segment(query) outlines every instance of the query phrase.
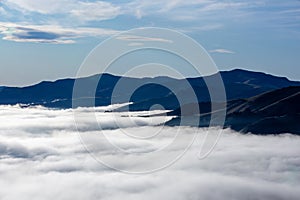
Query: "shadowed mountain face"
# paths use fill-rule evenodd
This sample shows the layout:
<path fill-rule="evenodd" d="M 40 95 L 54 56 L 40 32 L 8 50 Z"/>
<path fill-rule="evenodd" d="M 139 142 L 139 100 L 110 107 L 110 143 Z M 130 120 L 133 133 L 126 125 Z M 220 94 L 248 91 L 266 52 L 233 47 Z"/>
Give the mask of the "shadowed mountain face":
<path fill-rule="evenodd" d="M 291 133 L 300 135 L 300 87 L 295 86 L 280 89 L 245 99 L 234 100 L 227 102 L 227 113 L 224 126 L 229 127 L 235 130 L 246 133 L 249 132 L 256 134 L 270 134 Z M 187 117 L 192 119 L 199 116 L 194 116 L 192 108 L 197 105 L 193 104 L 184 105 L 191 108 L 189 114 L 187 113 L 183 117 L 180 112 L 180 108 L 177 109 L 168 113 L 168 115 L 175 115 L 179 116 L 166 123 L 167 125 L 174 126 L 179 125 L 183 118 Z M 208 127 L 210 120 L 210 103 L 199 103 L 200 110 L 204 108 L 202 117 L 200 116 L 200 120 L 199 127 Z"/>
<path fill-rule="evenodd" d="M 174 110 L 179 107 L 177 96 L 185 96 L 185 104 L 192 103 L 197 103 L 192 100 L 184 84 L 186 80 L 180 80 L 167 77 L 145 78 L 134 78 L 122 77 L 122 85 L 127 85 L 131 87 L 141 85 L 133 94 L 124 87 L 123 90 L 113 93 L 115 86 L 121 77 L 115 76 L 108 74 L 103 74 L 99 82 L 99 75 L 78 79 L 82 83 L 87 86 L 98 85 L 95 92 L 88 89 L 82 91 L 78 99 L 76 99 L 76 106 L 89 106 L 88 99 L 96 94 L 95 106 L 111 105 L 111 96 L 114 95 L 114 99 L 113 103 L 124 103 L 129 101 L 134 102 L 130 107 L 130 110 L 147 110 L 155 104 L 160 104 L 166 109 Z M 42 82 L 32 86 L 20 88 L 12 87 L 0 87 L 0 104 L 16 104 L 39 105 L 56 108 L 72 108 L 72 96 L 74 79 L 64 79 L 53 82 Z M 258 72 L 253 72 L 242 70 L 233 70 L 226 72 L 221 72 L 225 87 L 228 100 L 251 97 L 265 92 L 290 86 L 300 86 L 300 82 L 289 81 L 288 79 L 265 74 Z M 207 87 L 203 78 L 199 77 L 186 79 L 195 92 L 199 102 L 203 102 L 210 101 L 210 96 Z M 171 85 L 175 90 L 171 90 L 161 85 Z M 205 78 L 208 79 L 213 79 L 214 75 Z"/>

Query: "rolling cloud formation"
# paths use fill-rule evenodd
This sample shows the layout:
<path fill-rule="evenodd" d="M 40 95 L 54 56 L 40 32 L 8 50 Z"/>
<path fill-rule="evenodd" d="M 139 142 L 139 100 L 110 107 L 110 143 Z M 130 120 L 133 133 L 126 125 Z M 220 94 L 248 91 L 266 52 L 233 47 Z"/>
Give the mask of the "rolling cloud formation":
<path fill-rule="evenodd" d="M 98 125 L 91 124 L 89 120 L 82 120 L 80 124 L 75 125 L 73 117 L 73 110 L 50 110 L 42 107 L 28 108 L 21 108 L 17 106 L 0 106 L 0 199 L 6 200 L 59 199 L 65 200 L 98 199 L 181 199 L 204 199 L 209 200 L 234 199 L 238 200 L 255 199 L 297 199 L 300 195 L 299 187 L 300 181 L 300 137 L 288 134 L 277 136 L 258 136 L 249 134 L 243 135 L 226 128 L 213 152 L 205 159 L 199 160 L 197 156 L 205 132 L 209 131 L 209 134 L 217 134 L 218 129 L 198 129 L 199 136 L 185 154 L 176 162 L 170 166 L 154 173 L 142 174 L 127 174 L 109 168 L 99 163 L 92 155 L 87 152 L 81 142 L 80 137 L 84 134 L 96 135 L 100 133 Z M 130 153 L 118 152 L 109 145 L 106 140 L 96 142 L 101 145 L 96 153 L 123 169 L 141 168 L 155 166 L 160 160 L 143 159 L 144 154 L 156 149 L 162 160 L 166 159 L 171 155 L 181 152 L 185 141 L 191 141 L 195 128 L 182 127 L 180 131 L 182 142 L 171 148 L 159 148 L 172 142 L 179 127 L 169 127 L 155 126 L 169 119 L 164 117 L 153 117 L 147 118 L 139 117 L 140 113 L 133 113 L 130 117 L 122 113 L 115 114 L 102 112 L 107 108 L 97 108 L 96 116 L 105 134 L 110 135 L 115 144 Z M 139 136 L 147 136 L 151 133 L 160 132 L 159 139 L 133 141 L 124 132 Z M 77 108 L 82 115 L 96 111 L 89 108 Z M 117 128 L 121 124 L 123 128 Z M 78 134 L 77 129 L 82 132 Z M 115 121 L 118 120 L 117 127 Z"/>

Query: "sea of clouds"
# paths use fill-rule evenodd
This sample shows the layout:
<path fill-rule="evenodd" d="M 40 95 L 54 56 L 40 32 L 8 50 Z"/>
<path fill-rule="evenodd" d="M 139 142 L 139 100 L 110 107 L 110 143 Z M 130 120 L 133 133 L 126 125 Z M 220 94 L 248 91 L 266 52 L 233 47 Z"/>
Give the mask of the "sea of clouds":
<path fill-rule="evenodd" d="M 202 200 L 256 200 L 299 199 L 300 193 L 300 137 L 291 134 L 260 136 L 249 134 L 241 134 L 228 129 L 224 130 L 213 152 L 203 159 L 198 158 L 206 133 L 217 136 L 221 131 L 217 128 L 202 129 L 187 127 L 168 127 L 160 125 L 171 118 L 166 116 L 148 117 L 141 117 L 149 112 L 121 113 L 104 112 L 109 107 L 95 108 L 79 108 L 75 110 L 76 115 L 82 116 L 79 121 L 74 120 L 74 109 L 54 110 L 41 107 L 23 108 L 16 106 L 0 106 L 0 200 L 39 200 L 43 199 L 78 200 L 86 199 L 93 200 L 143 199 Z M 97 148 L 87 149 L 88 145 L 83 144 L 84 138 L 89 139 L 95 143 Z M 178 155 L 183 156 L 175 162 L 167 166 L 169 158 L 174 158 Z M 94 113 L 97 123 L 89 119 L 90 113 Z M 143 173 L 160 167 L 165 168 L 151 173 Z M 121 172 L 105 166 L 112 166 L 127 173 Z M 149 159 L 148 155 L 156 154 L 156 159 Z M 183 155 L 182 155 L 188 144 L 192 144 Z M 180 135 L 176 140 L 175 135 Z M 195 133 L 198 137 L 194 139 Z"/>

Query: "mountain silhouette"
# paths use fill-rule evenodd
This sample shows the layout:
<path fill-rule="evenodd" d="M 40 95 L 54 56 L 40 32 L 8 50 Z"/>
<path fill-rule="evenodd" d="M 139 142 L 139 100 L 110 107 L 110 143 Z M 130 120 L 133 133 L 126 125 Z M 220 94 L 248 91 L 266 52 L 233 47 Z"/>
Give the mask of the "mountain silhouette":
<path fill-rule="evenodd" d="M 177 96 L 185 96 L 185 103 L 192 103 L 205 102 L 210 101 L 210 96 L 203 77 L 183 79 L 176 79 L 168 77 L 142 78 L 138 78 L 122 77 L 109 74 L 102 74 L 99 82 L 100 75 L 96 75 L 77 79 L 77 81 L 87 86 L 98 85 L 95 92 L 86 89 L 81 91 L 78 99 L 74 99 L 76 106 L 90 106 L 90 99 L 95 96 L 95 106 L 104 106 L 112 104 L 112 95 L 114 95 L 115 103 L 125 103 L 129 101 L 134 102 L 130 106 L 129 110 L 147 110 L 155 104 L 161 104 L 165 109 L 174 110 L 179 107 Z M 7 104 L 12 105 L 16 104 L 29 105 L 40 105 L 52 108 L 72 108 L 72 95 L 75 79 L 63 79 L 52 82 L 44 81 L 35 85 L 24 87 L 0 87 L 0 104 Z M 270 91 L 291 86 L 300 86 L 300 82 L 291 81 L 286 78 L 274 76 L 260 72 L 254 72 L 238 69 L 230 71 L 225 71 L 221 72 L 224 84 L 226 90 L 227 100 L 231 100 L 243 98 L 247 98 Z M 186 87 L 184 86 L 186 82 L 190 84 L 195 93 L 197 98 L 197 102 L 192 100 Z M 122 78 L 123 90 L 113 93 L 115 86 Z M 132 94 L 129 88 L 142 85 Z M 204 78 L 213 80 L 216 75 L 212 75 Z M 173 89 L 171 90 L 163 85 L 171 85 Z"/>

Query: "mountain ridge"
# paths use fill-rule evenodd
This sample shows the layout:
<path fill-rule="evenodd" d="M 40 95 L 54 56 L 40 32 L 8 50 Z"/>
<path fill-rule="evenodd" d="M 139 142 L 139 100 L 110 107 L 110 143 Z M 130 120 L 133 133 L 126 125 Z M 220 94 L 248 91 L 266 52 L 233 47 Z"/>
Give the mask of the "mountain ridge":
<path fill-rule="evenodd" d="M 14 86 L 0 85 L 0 89 L 4 87 L 17 88 L 24 88 L 28 87 L 35 86 L 42 83 L 54 83 L 58 81 L 67 80 L 74 80 L 79 79 L 92 77 L 102 75 L 107 75 L 115 77 L 120 77 L 120 75 L 109 73 L 104 73 L 102 74 L 95 74 L 82 77 L 77 77 L 79 78 L 74 77 L 70 77 L 60 78 L 53 80 L 44 80 L 34 83 L 22 86 Z M 245 69 L 236 68 L 234 69 L 226 70 L 222 70 L 218 72 L 223 73 L 242 72 L 260 74 L 274 77 L 284 79 L 291 82 L 300 82 L 295 80 L 290 80 L 290 79 L 284 76 L 275 75 L 270 73 L 259 71 L 253 71 Z M 180 78 L 174 78 L 169 76 L 165 76 L 145 77 L 137 78 L 139 77 L 131 77 L 129 76 L 126 78 L 143 79 L 164 78 L 169 78 L 179 80 L 184 80 Z M 200 77 L 188 77 L 184 79 L 193 79 L 198 78 Z"/>
<path fill-rule="evenodd" d="M 204 102 L 210 100 L 210 96 L 203 77 L 181 79 L 177 79 L 161 76 L 153 78 L 144 78 L 122 77 L 106 73 L 101 75 L 101 84 L 97 86 L 95 106 L 103 106 L 111 104 L 111 97 L 114 87 L 121 78 L 125 80 L 125 84 L 130 85 L 147 85 L 138 89 L 131 97 L 126 90 L 116 95 L 120 98 L 114 103 L 125 103 L 128 99 L 135 103 L 129 106 L 133 110 L 148 110 L 154 101 L 158 102 L 166 102 L 162 105 L 167 109 L 176 109 L 179 104 L 168 105 L 171 101 L 175 102 L 177 93 L 187 98 L 187 101 L 191 101 L 186 93 L 186 88 L 182 88 L 183 83 L 186 79 L 196 93 L 199 102 Z M 42 105 L 46 107 L 59 108 L 72 108 L 72 97 L 73 87 L 75 79 L 68 78 L 54 81 L 43 81 L 37 84 L 24 87 L 0 87 L 0 104 L 15 104 Z M 300 82 L 288 80 L 286 77 L 278 77 L 261 72 L 255 72 L 239 69 L 220 72 L 223 79 L 226 91 L 227 100 L 243 98 L 248 98 L 266 92 L 290 86 L 300 86 Z M 92 75 L 92 76 L 76 79 L 88 85 L 98 84 L 99 75 Z M 175 91 L 171 91 L 159 85 L 167 83 L 174 85 Z M 87 90 L 82 92 L 82 97 L 92 97 L 91 92 Z M 79 105 L 85 106 L 87 103 L 82 100 Z M 214 74 L 204 78 L 208 79 L 213 78 Z M 150 82 L 158 82 L 155 84 Z"/>

